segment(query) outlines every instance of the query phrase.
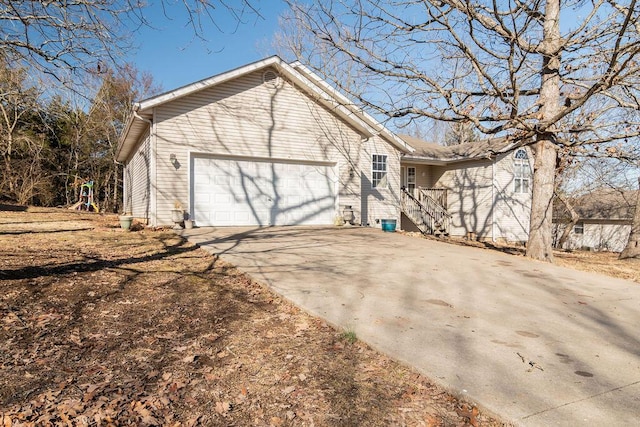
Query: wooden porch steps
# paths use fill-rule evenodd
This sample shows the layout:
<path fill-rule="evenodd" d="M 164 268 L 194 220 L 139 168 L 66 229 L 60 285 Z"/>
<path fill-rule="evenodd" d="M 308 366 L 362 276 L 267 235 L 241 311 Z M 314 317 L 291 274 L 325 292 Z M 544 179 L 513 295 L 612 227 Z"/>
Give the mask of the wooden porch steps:
<path fill-rule="evenodd" d="M 437 236 L 448 236 L 451 217 L 442 202 L 446 203 L 446 190 L 438 189 L 424 189 L 419 187 L 411 192 L 404 188 L 401 190 L 401 210 L 410 221 L 424 234 L 429 234 Z"/>

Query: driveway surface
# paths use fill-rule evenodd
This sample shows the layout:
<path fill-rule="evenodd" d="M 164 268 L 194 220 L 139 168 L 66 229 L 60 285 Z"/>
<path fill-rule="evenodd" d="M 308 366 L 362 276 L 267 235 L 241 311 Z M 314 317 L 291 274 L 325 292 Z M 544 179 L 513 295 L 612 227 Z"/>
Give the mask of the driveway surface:
<path fill-rule="evenodd" d="M 355 331 L 358 337 L 384 353 L 413 366 L 433 380 L 459 395 L 466 396 L 488 410 L 516 424 L 525 426 L 638 425 L 640 417 L 640 284 L 563 268 L 492 251 L 455 245 L 364 228 L 275 227 L 259 229 L 235 228 L 198 228 L 182 232 L 192 241 L 233 264 L 304 309 L 335 325 Z"/>

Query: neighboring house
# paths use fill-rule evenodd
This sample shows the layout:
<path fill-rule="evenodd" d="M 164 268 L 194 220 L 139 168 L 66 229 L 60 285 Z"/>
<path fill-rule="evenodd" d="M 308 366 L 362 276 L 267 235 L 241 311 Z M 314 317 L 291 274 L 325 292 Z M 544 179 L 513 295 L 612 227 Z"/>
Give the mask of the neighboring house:
<path fill-rule="evenodd" d="M 623 191 L 607 188 L 601 188 L 587 194 L 569 200 L 578 215 L 578 222 L 573 226 L 568 238 L 562 249 L 579 249 L 620 252 L 625 248 L 631 229 L 637 195 L 637 191 Z M 570 220 L 570 215 L 566 207 L 561 201 L 556 199 L 554 203 L 554 240 L 558 241 Z"/>
<path fill-rule="evenodd" d="M 382 219 L 394 219 L 425 232 L 514 241 L 526 240 L 530 201 L 531 157 L 527 149 L 506 153 L 510 149 L 503 140 L 493 140 L 471 146 L 442 147 L 409 137 L 399 137 L 360 109 L 299 63 L 288 64 L 277 57 L 271 57 L 137 103 L 120 140 L 116 159 L 124 164 L 124 205 L 126 211 L 154 226 L 172 224 L 171 211 L 178 203 L 201 226 L 329 225 L 349 207 L 353 210 L 356 224 L 378 227 Z"/>

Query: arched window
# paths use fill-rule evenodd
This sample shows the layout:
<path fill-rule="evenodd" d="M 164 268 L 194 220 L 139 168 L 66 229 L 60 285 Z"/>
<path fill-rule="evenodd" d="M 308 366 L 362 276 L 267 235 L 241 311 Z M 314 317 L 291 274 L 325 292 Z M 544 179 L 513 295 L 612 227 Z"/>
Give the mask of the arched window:
<path fill-rule="evenodd" d="M 530 186 L 530 167 L 526 150 L 522 148 L 519 149 L 514 152 L 514 193 L 528 193 Z"/>

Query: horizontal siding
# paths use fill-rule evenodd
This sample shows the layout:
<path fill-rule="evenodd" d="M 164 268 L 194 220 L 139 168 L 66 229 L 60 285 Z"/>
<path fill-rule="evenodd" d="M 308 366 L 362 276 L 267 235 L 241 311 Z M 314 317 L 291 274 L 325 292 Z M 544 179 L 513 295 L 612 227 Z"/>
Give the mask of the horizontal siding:
<path fill-rule="evenodd" d="M 617 252 L 621 252 L 626 246 L 631 230 L 631 224 L 625 224 L 587 223 L 584 223 L 584 234 L 577 234 L 572 230 L 567 241 L 563 247 L 565 249 L 590 249 Z M 565 227 L 565 224 L 554 224 L 555 240 L 559 239 Z"/>
<path fill-rule="evenodd" d="M 400 225 L 400 200 L 399 196 L 400 186 L 400 153 L 379 137 L 369 138 L 364 144 L 360 160 L 360 187 L 362 191 L 362 196 L 360 202 L 360 210 L 357 216 L 362 224 L 381 228 L 380 219 L 395 219 Z M 388 188 L 372 188 L 372 163 L 374 154 L 387 156 Z"/>
<path fill-rule="evenodd" d="M 133 188 L 133 194 L 132 213 L 134 217 L 148 219 L 150 206 L 150 139 L 149 134 L 147 134 L 142 145 L 134 157 L 134 180 L 135 184 Z"/>
<path fill-rule="evenodd" d="M 530 150 L 527 148 L 529 160 L 531 176 L 529 192 L 525 194 L 521 193 L 515 193 L 514 174 L 514 166 L 513 153 L 503 154 L 496 159 L 495 168 L 496 172 L 495 176 L 496 196 L 495 228 L 496 238 L 513 242 L 526 241 L 528 238 L 532 195 L 531 190 L 533 180 L 532 176 L 533 172 L 533 156 Z"/>
<path fill-rule="evenodd" d="M 125 195 L 124 197 L 125 213 L 131 213 L 134 217 L 146 220 L 149 220 L 150 198 L 150 137 L 148 131 L 143 137 L 141 142 L 125 167 Z"/>
<path fill-rule="evenodd" d="M 170 211 L 177 202 L 189 211 L 189 152 L 267 158 L 313 161 L 329 161 L 338 165 L 338 176 L 336 214 L 340 213 L 344 205 L 353 205 L 358 220 L 362 217 L 361 192 L 361 177 L 370 179 L 370 153 L 376 144 L 384 148 L 375 148 L 396 153 L 393 148 L 378 138 L 364 141 L 356 131 L 286 81 L 275 89 L 262 82 L 262 72 L 256 72 L 171 102 L 157 108 L 155 112 L 157 161 L 156 178 L 158 183 L 157 202 L 158 224 L 170 224 Z M 390 193 L 379 200 L 373 195 L 364 216 L 368 218 L 373 211 L 388 211 Z M 399 162 L 395 153 L 391 176 L 399 179 Z M 176 164 L 170 162 L 171 153 L 176 155 Z"/>
<path fill-rule="evenodd" d="M 478 238 L 491 238 L 492 224 L 493 191 L 492 186 L 492 166 L 491 161 L 478 161 L 457 165 L 432 167 L 435 183 L 434 187 L 448 189 L 448 211 L 452 216 L 450 234 L 456 236 L 463 236 L 469 233 L 475 233 Z"/>
<path fill-rule="evenodd" d="M 404 167 L 416 167 L 417 186 L 429 188 L 444 188 L 448 190 L 448 210 L 452 217 L 450 233 L 455 236 L 464 236 L 468 233 L 474 233 L 478 238 L 487 239 L 493 238 L 512 242 L 527 241 L 528 235 L 531 200 L 531 193 L 517 195 L 514 190 L 514 172 L 513 153 L 499 155 L 495 160 L 482 160 L 445 166 L 437 166 L 403 163 Z M 529 151 L 529 161 L 532 166 L 531 154 Z"/>

